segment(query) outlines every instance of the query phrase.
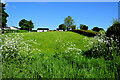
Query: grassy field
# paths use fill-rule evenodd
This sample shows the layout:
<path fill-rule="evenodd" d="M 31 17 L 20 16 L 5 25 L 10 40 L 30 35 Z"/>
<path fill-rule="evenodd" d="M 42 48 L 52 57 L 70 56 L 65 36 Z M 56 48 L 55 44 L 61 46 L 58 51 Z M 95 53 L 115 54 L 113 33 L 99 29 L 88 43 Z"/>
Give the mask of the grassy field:
<path fill-rule="evenodd" d="M 108 62 L 110 61 L 105 61 L 104 58 L 96 58 L 98 59 L 92 58 L 86 58 L 88 57 L 81 55 L 86 51 L 90 49 L 94 44 L 92 44 L 93 38 L 84 36 L 76 33 L 70 32 L 42 32 L 40 33 L 34 32 L 30 33 L 26 33 L 18 34 L 20 33 L 14 34 L 15 33 L 11 34 L 2 35 L 4 40 L 3 45 L 4 43 L 4 47 L 6 47 L 2 52 L 4 56 L 3 65 L 2 64 L 3 68 L 2 74 L 3 78 L 113 78 L 115 77 L 116 69 L 111 68 L 112 63 Z M 18 54 L 19 52 L 19 56 Z"/>
<path fill-rule="evenodd" d="M 89 41 L 90 37 L 86 37 L 82 35 L 76 33 L 70 32 L 47 32 L 43 33 L 24 33 L 24 37 L 23 37 L 25 41 L 29 41 L 27 43 L 31 44 L 34 48 L 36 48 L 40 49 L 42 53 L 45 53 L 54 54 L 56 51 L 59 52 L 66 50 L 66 48 L 74 46 L 77 48 L 83 50 L 81 51 L 85 51 L 86 49 L 86 47 L 85 47 L 88 43 L 88 39 Z M 34 43 L 35 42 L 37 43 Z"/>

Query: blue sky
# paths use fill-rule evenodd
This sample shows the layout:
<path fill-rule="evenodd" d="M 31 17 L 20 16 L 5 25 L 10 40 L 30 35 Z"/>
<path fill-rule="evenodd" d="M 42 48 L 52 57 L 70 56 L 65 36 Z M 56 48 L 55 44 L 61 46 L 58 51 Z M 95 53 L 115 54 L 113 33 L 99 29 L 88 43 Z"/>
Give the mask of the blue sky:
<path fill-rule="evenodd" d="M 6 11 L 9 15 L 7 24 L 10 28 L 11 24 L 11 20 L 12 22 L 12 26 L 20 27 L 19 26 L 19 21 L 23 19 L 30 20 L 32 20 L 34 24 L 34 29 L 32 30 L 36 30 L 38 28 L 43 27 L 47 27 L 51 29 L 52 30 L 57 28 L 60 24 L 64 23 L 64 19 L 68 16 L 71 16 L 74 20 L 77 27 L 79 27 L 80 24 L 84 24 L 86 25 L 91 29 L 96 26 L 104 28 L 106 30 L 110 25 L 111 27 L 113 18 L 118 18 L 118 2 L 8 2 L 7 6 L 6 7 Z"/>

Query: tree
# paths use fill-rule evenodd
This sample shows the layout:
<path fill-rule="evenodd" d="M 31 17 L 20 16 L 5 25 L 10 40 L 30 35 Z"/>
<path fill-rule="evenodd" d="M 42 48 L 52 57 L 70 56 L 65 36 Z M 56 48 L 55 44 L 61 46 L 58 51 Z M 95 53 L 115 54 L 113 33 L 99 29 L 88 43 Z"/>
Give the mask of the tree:
<path fill-rule="evenodd" d="M 66 25 L 67 29 L 67 31 L 71 29 L 69 28 L 75 23 L 71 16 L 67 16 L 69 17 L 65 18 L 64 23 Z"/>
<path fill-rule="evenodd" d="M 103 28 L 95 27 L 91 30 L 98 32 L 101 30 L 105 30 Z"/>
<path fill-rule="evenodd" d="M 84 30 L 88 30 L 88 26 L 81 24 L 80 25 L 80 29 Z"/>
<path fill-rule="evenodd" d="M 103 28 L 99 28 L 99 29 L 104 31 L 104 29 Z"/>
<path fill-rule="evenodd" d="M 34 29 L 34 26 L 32 20 L 28 21 L 24 19 L 23 19 L 19 22 L 19 27 L 20 25 L 21 29 L 30 31 L 30 29 L 31 31 L 33 27 Z"/>
<path fill-rule="evenodd" d="M 60 30 L 61 28 L 64 32 L 66 29 L 66 25 L 64 24 L 60 24 L 59 27 Z"/>
<path fill-rule="evenodd" d="M 2 14 L 2 28 L 4 28 L 8 25 L 6 25 L 7 21 L 7 17 L 9 17 L 9 15 L 5 12 L 5 8 L 6 4 L 0 3 L 0 11 L 3 11 L 1 12 L 3 13 L 0 12 L 0 16 Z M 2 6 L 2 7 L 1 8 L 1 6 Z M 3 10 L 1 10 L 1 9 L 2 9 Z M 0 24 L 0 26 L 1 26 L 1 25 Z"/>
<path fill-rule="evenodd" d="M 118 22 L 115 23 L 107 29 L 106 35 L 109 37 L 113 35 L 116 36 L 120 36 L 120 23 Z"/>
<path fill-rule="evenodd" d="M 98 32 L 101 30 L 97 27 L 95 27 L 91 30 Z"/>
<path fill-rule="evenodd" d="M 28 21 L 29 27 L 28 25 L 29 32 L 30 30 L 30 29 L 34 28 L 34 26 L 32 20 Z"/>
<path fill-rule="evenodd" d="M 76 25 L 73 25 L 71 26 L 72 30 L 76 29 Z"/>

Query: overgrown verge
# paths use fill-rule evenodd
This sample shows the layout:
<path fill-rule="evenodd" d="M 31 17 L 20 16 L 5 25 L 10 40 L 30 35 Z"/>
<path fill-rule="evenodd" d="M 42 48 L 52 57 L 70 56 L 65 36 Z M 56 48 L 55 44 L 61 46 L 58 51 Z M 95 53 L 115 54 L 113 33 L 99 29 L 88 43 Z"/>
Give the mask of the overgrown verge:
<path fill-rule="evenodd" d="M 116 67 L 117 73 L 115 73 L 115 77 L 118 78 L 120 78 L 119 75 L 120 75 L 119 70 L 120 72 L 120 46 L 119 48 L 120 43 L 118 39 L 117 38 L 116 39 L 114 35 L 110 37 L 107 37 L 104 31 L 101 33 L 102 35 L 98 37 L 99 36 L 94 37 L 93 41 L 94 39 L 93 44 L 94 44 L 92 48 L 84 53 L 84 54 L 88 59 L 88 57 L 91 58 L 103 58 L 107 61 L 111 61 L 113 67 L 114 65 L 115 69 Z"/>

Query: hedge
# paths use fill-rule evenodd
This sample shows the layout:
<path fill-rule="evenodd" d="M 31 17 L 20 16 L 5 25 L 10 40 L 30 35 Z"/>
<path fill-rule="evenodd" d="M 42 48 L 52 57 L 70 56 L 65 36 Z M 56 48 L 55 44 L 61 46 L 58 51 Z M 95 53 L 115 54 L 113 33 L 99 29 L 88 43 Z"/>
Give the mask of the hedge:
<path fill-rule="evenodd" d="M 79 29 L 81 30 L 74 29 L 76 30 L 71 30 L 69 31 L 75 32 L 81 34 L 85 35 L 83 36 L 93 37 L 101 33 L 99 32 L 93 32 L 89 30 L 83 30 Z"/>
<path fill-rule="evenodd" d="M 2 33 L 25 33 L 29 31 L 25 30 L 13 30 L 9 29 L 7 30 L 2 30 Z"/>
<path fill-rule="evenodd" d="M 32 30 L 29 32 L 37 32 L 37 30 Z"/>

